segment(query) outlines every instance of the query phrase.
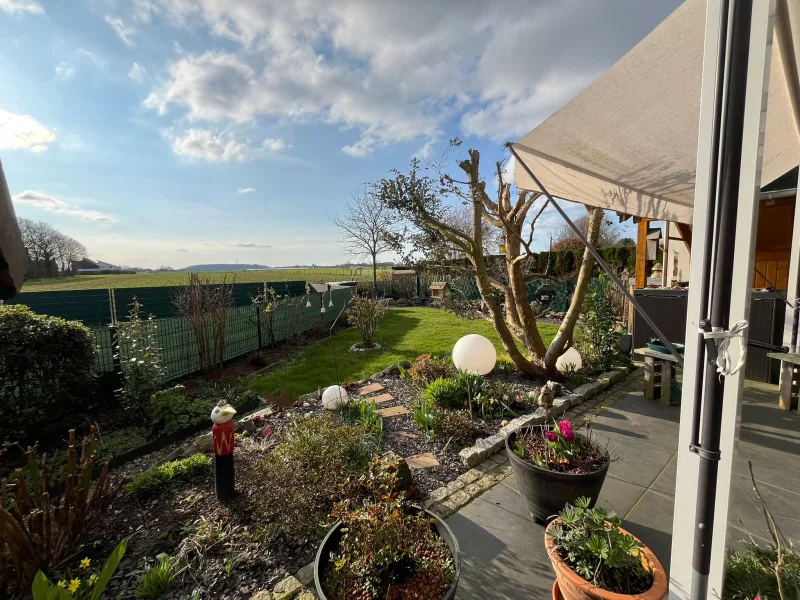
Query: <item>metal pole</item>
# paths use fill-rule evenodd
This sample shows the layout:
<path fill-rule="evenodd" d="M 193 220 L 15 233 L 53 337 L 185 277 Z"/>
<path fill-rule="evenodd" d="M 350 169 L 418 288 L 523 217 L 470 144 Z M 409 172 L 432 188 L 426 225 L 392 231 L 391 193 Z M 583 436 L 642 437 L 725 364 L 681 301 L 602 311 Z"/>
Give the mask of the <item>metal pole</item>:
<path fill-rule="evenodd" d="M 640 315 L 659 337 L 675 358 L 681 367 L 683 367 L 683 357 L 656 324 L 636 301 L 633 295 L 627 290 L 625 286 L 598 252 L 577 227 L 559 205 L 537 177 L 533 173 L 526 163 L 523 162 L 509 141 L 505 145 L 526 172 L 541 190 L 543 194 L 556 209 L 568 225 L 583 243 L 601 267 L 628 299 Z"/>
<path fill-rule="evenodd" d="M 735 0 L 727 25 L 730 30 L 728 70 L 725 80 L 725 95 L 721 106 L 724 110 L 724 122 L 719 157 L 720 191 L 717 201 L 719 218 L 713 269 L 713 287 L 711 293 L 710 326 L 715 332 L 729 329 L 729 319 L 740 180 L 751 22 L 753 6 L 752 0 Z M 719 464 L 725 378 L 718 375 L 715 368 L 716 351 L 712 341 L 708 340 L 706 347 L 706 364 L 703 399 L 701 445 L 692 449 L 700 457 L 694 534 L 692 599 L 703 599 L 707 597 L 712 550 Z"/>

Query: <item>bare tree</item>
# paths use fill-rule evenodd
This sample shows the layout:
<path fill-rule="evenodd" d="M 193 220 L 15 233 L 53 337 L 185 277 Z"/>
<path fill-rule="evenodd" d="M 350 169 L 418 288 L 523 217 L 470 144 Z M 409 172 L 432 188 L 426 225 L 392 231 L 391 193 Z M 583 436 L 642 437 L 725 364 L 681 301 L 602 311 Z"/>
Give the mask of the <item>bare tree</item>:
<path fill-rule="evenodd" d="M 555 229 L 552 239 L 552 248 L 555 251 L 566 250 L 580 250 L 584 248 L 583 243 L 575 233 L 563 220 Z M 604 214 L 600 221 L 600 229 L 597 243 L 599 247 L 603 248 L 618 245 L 621 240 L 621 228 Z M 574 220 L 575 224 L 585 237 L 588 232 L 591 220 L 590 211 Z"/>
<path fill-rule="evenodd" d="M 395 214 L 382 200 L 372 186 L 366 186 L 351 195 L 351 199 L 346 202 L 346 214 L 342 217 L 334 217 L 330 220 L 342 231 L 344 248 L 354 257 L 368 258 L 372 261 L 373 275 L 373 288 L 377 287 L 377 254 L 394 249 L 396 242 L 397 230 Z"/>
<path fill-rule="evenodd" d="M 571 318 L 565 320 L 548 352 L 537 326 L 535 314 L 528 300 L 527 280 L 543 275 L 526 271 L 533 253 L 531 249 L 536 222 L 548 202 L 543 202 L 534 210 L 539 194 L 521 191 L 512 200 L 511 185 L 504 182 L 502 161 L 495 164 L 498 185 L 497 200 L 492 200 L 486 192 L 486 181 L 479 176 L 479 151 L 469 150 L 469 159 L 459 162 L 458 166 L 466 175 L 466 180 L 457 180 L 446 172 L 446 152 L 442 159 L 428 165 L 438 176 L 432 177 L 422 173 L 418 159 L 413 159 L 409 175 L 394 170 L 394 177 L 380 181 L 381 197 L 418 231 L 417 238 L 423 241 L 418 247 L 429 248 L 441 244 L 450 244 L 461 251 L 466 258 L 482 298 L 488 308 L 492 322 L 506 351 L 520 370 L 537 378 L 557 375 L 556 360 L 569 346 L 594 262 L 587 249 L 584 254 L 569 313 Z M 493 276 L 486 257 L 483 220 L 500 231 L 506 246 L 504 279 Z M 447 222 L 447 199 L 460 199 L 472 212 L 472 226 L 467 233 Z M 588 240 L 594 244 L 599 234 L 598 222 L 603 210 L 595 209 L 588 230 Z M 529 356 L 525 356 L 516 343 L 521 341 Z M 461 142 L 457 139 L 451 142 L 450 148 L 458 147 Z M 505 300 L 505 315 L 500 307 Z"/>
<path fill-rule="evenodd" d="M 68 235 L 58 232 L 56 239 L 56 247 L 57 251 L 56 262 L 62 274 L 72 273 L 72 269 L 73 263 L 82 259 L 87 255 L 87 251 L 84 245 Z"/>
<path fill-rule="evenodd" d="M 20 229 L 24 245 L 27 251 L 34 277 L 53 277 L 59 273 L 66 274 L 72 271 L 72 262 L 79 260 L 87 254 L 86 248 L 79 242 L 73 238 L 59 231 L 44 221 L 33 221 L 25 218 L 19 220 Z"/>

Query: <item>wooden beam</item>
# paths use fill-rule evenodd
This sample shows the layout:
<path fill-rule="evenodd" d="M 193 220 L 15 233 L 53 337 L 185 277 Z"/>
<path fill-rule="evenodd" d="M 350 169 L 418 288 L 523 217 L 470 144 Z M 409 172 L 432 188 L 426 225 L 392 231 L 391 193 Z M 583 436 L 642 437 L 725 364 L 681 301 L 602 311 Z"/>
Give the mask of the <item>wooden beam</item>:
<path fill-rule="evenodd" d="M 670 225 L 670 221 L 665 221 L 665 233 L 662 266 L 662 287 L 666 288 L 671 286 L 672 261 L 670 260 L 669 249 L 669 243 L 670 239 L 669 235 Z"/>
<path fill-rule="evenodd" d="M 636 259 L 635 276 L 635 288 L 640 289 L 646 287 L 647 279 L 647 239 L 649 219 L 642 218 L 638 221 L 637 228 Z"/>
<path fill-rule="evenodd" d="M 691 255 L 692 231 L 691 226 L 687 224 L 676 222 L 675 225 L 689 252 Z"/>

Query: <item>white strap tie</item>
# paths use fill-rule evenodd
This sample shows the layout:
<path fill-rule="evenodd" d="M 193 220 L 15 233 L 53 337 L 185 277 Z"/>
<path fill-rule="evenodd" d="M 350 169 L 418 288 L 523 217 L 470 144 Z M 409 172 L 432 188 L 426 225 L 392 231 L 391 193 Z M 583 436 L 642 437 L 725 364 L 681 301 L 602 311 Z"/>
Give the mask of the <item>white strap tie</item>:
<path fill-rule="evenodd" d="M 732 375 L 739 371 L 744 364 L 746 352 L 746 344 L 744 340 L 744 332 L 748 326 L 748 320 L 740 320 L 733 325 L 730 330 L 725 331 L 718 327 L 712 328 L 712 332 L 707 332 L 700 329 L 699 333 L 703 334 L 705 339 L 714 339 L 717 349 L 717 372 L 724 376 Z M 738 361 L 735 367 L 731 368 L 731 357 L 729 348 L 731 340 L 735 338 L 739 338 L 739 354 Z"/>

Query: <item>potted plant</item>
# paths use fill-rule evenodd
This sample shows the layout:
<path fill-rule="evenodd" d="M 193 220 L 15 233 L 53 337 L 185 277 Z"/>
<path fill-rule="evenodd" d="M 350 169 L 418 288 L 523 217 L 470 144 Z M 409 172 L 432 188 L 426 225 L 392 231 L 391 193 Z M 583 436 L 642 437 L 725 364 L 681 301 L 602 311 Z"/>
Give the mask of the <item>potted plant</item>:
<path fill-rule="evenodd" d="M 562 420 L 552 427 L 538 426 L 523 428 L 506 436 L 506 447 L 521 496 L 532 518 L 538 522 L 544 523 L 553 517 L 567 504 L 574 503 L 577 498 L 584 496 L 596 501 L 602 487 L 611 459 L 608 449 L 600 446 L 593 438 L 590 431 L 584 436 L 575 433 L 570 421 Z"/>
<path fill-rule="evenodd" d="M 545 544 L 557 578 L 553 590 L 553 600 L 623 600 L 628 597 L 642 600 L 663 600 L 669 588 L 665 570 L 653 553 L 638 539 L 620 527 L 622 519 L 600 508 L 590 508 L 591 501 L 587 498 L 579 498 L 574 505 L 564 508 L 555 520 L 550 523 L 545 533 Z"/>
<path fill-rule="evenodd" d="M 449 527 L 433 513 L 412 505 L 407 501 L 406 492 L 398 489 L 398 470 L 382 466 L 375 460 L 367 473 L 356 484 L 350 499 L 337 504 L 331 515 L 338 520 L 329 531 L 318 550 L 314 566 L 315 587 L 321 600 L 401 600 L 406 598 L 451 599 L 455 597 L 460 571 L 460 561 L 457 541 Z"/>

